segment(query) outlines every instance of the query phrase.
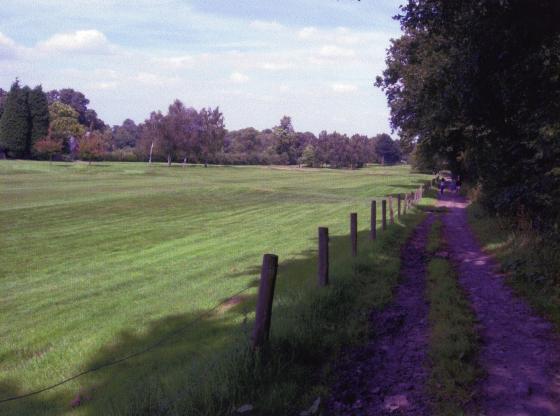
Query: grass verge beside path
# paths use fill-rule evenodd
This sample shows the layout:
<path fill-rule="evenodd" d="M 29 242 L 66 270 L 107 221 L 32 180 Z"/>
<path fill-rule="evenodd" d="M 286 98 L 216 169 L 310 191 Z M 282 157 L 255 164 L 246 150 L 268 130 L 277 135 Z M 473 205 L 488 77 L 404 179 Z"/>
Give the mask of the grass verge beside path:
<path fill-rule="evenodd" d="M 527 299 L 531 306 L 541 314 L 553 322 L 559 331 L 560 329 L 560 244 L 545 239 L 528 229 L 522 230 L 513 226 L 512 222 L 503 218 L 491 217 L 478 203 L 472 203 L 468 209 L 469 222 L 475 234 L 485 250 L 495 256 L 499 262 L 502 270 L 507 276 L 506 282 L 510 285 L 517 294 Z"/>
<path fill-rule="evenodd" d="M 427 272 L 427 298 L 430 303 L 430 310 L 429 317 L 431 324 L 430 344 L 429 351 L 431 370 L 429 382 L 429 388 L 434 400 L 434 415 L 441 416 L 454 416 L 463 415 L 466 407 L 472 397 L 474 384 L 480 373 L 476 363 L 478 344 L 478 337 L 475 331 L 475 316 L 466 298 L 459 285 L 456 272 L 450 261 L 445 258 L 445 245 L 442 239 L 442 223 L 439 219 L 433 223 L 428 241 L 427 252 L 433 256 L 428 265 Z"/>
<path fill-rule="evenodd" d="M 416 189 L 428 176 L 411 174 L 407 166 L 374 167 L 353 171 L 280 169 L 263 167 L 170 167 L 132 163 L 96 163 L 91 165 L 21 161 L 0 161 L 0 317 L 0 397 L 5 398 L 36 390 L 92 367 L 140 351 L 177 331 L 183 331 L 151 352 L 79 378 L 50 391 L 0 407 L 1 415 L 223 414 L 244 403 L 252 403 L 257 410 L 310 407 L 307 399 L 296 400 L 318 383 L 315 369 L 342 343 L 365 331 L 366 313 L 360 322 L 349 310 L 359 302 L 362 275 L 374 279 L 398 268 L 389 257 L 399 250 L 401 237 L 389 237 L 403 227 L 393 226 L 377 244 L 368 245 L 367 233 L 371 199 Z M 268 252 L 279 254 L 280 264 L 272 328 L 273 352 L 267 366 L 261 366 L 247 354 L 246 341 L 252 325 L 257 278 L 262 254 Z M 316 292 L 316 234 L 318 225 L 330 227 L 333 287 Z M 372 277 L 366 259 L 356 265 L 356 279 L 347 285 L 349 257 L 348 213 L 359 212 L 360 249 L 376 252 Z M 211 314 L 201 315 L 225 300 L 225 304 Z M 248 285 L 251 289 L 232 299 L 228 298 Z M 378 302 L 389 295 L 380 288 Z M 306 365 L 297 363 L 303 350 Z M 388 251 L 383 244 L 395 244 Z"/>
<path fill-rule="evenodd" d="M 345 236 L 331 238 L 331 252 L 337 253 L 331 264 L 331 283 L 327 288 L 317 289 L 313 276 L 309 276 L 309 284 L 304 287 L 291 287 L 286 281 L 296 277 L 308 260 L 302 260 L 281 266 L 279 279 L 285 280 L 275 299 L 269 348 L 257 358 L 252 355 L 243 335 L 205 364 L 182 374 L 183 382 L 176 380 L 172 383 L 162 381 L 161 376 L 148 374 L 136 382 L 139 388 L 126 390 L 137 392 L 134 396 L 97 404 L 94 413 L 113 414 L 190 415 L 221 415 L 230 414 L 242 406 L 249 405 L 253 410 L 244 414 L 253 415 L 294 415 L 309 408 L 317 398 L 323 397 L 327 392 L 328 380 L 336 375 L 331 374 L 327 363 L 332 360 L 342 346 L 363 341 L 367 335 L 369 322 L 368 317 L 372 308 L 381 308 L 391 300 L 393 287 L 397 284 L 400 266 L 400 248 L 411 232 L 425 215 L 419 210 L 414 210 L 413 214 L 403 217 L 401 223 L 393 225 L 374 242 L 369 242 L 367 232 L 359 233 L 359 256 L 354 259 L 341 253 L 348 253 L 349 237 Z M 250 321 L 246 326 L 247 332 L 252 326 Z M 426 198 L 425 203 L 434 202 Z M 134 402 L 134 410 L 129 409 Z"/>

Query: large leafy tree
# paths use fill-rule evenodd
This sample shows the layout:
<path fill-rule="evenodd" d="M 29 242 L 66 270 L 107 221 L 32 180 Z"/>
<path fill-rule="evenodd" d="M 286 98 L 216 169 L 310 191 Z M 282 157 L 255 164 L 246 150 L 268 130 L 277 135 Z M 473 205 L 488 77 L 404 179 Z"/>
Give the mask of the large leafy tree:
<path fill-rule="evenodd" d="M 78 122 L 79 114 L 70 106 L 57 101 L 49 105 L 49 110 L 51 122 L 50 126 L 51 130 L 51 136 L 67 144 L 70 137 L 78 138 L 84 135 L 85 131 L 85 127 Z"/>
<path fill-rule="evenodd" d="M 214 156 L 217 152 L 223 148 L 225 132 L 224 118 L 218 107 L 214 109 L 209 108 L 200 110 L 199 114 L 202 130 L 201 128 L 200 141 L 201 156 L 206 168 L 209 158 Z"/>
<path fill-rule="evenodd" d="M 481 0 L 474 2 L 439 0 L 409 0 L 399 17 L 404 35 L 393 42 L 387 56 L 387 68 L 377 82 L 385 91 L 390 106 L 392 126 L 400 133 L 403 145 L 417 141 L 415 157 L 428 167 L 437 167 L 443 163 L 455 171 L 481 183 L 486 207 L 504 213 L 527 212 L 533 218 L 535 227 L 557 228 L 560 211 L 560 58 L 560 2 L 553 0 Z"/>
<path fill-rule="evenodd" d="M 138 140 L 140 136 L 140 130 L 133 120 L 127 119 L 123 121 L 122 125 L 113 127 L 113 143 L 116 148 L 135 147 Z"/>

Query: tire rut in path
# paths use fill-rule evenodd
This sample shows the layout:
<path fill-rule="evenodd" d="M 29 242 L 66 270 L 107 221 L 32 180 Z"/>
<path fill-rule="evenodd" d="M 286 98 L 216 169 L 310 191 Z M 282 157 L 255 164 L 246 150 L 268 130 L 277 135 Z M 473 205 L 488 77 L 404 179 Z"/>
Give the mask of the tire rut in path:
<path fill-rule="evenodd" d="M 466 291 L 479 322 L 479 330 L 482 342 L 479 361 L 487 376 L 479 385 L 475 400 L 484 416 L 549 416 L 560 415 L 560 338 L 554 332 L 551 324 L 534 313 L 525 301 L 515 296 L 505 284 L 501 275 L 495 271 L 497 264 L 492 258 L 483 252 L 468 225 L 465 200 L 456 196 L 448 195 L 438 202 L 439 206 L 447 207 L 448 211 L 443 217 L 444 231 L 451 257 L 458 271 L 460 283 Z"/>
<path fill-rule="evenodd" d="M 372 313 L 370 317 L 373 337 L 366 345 L 346 351 L 335 366 L 336 382 L 332 385 L 331 394 L 327 401 L 328 414 L 335 416 L 358 415 L 413 415 L 418 416 L 431 415 L 425 387 L 428 374 L 425 364 L 427 358 L 429 325 L 428 318 L 429 306 L 425 298 L 426 266 L 425 247 L 433 219 L 431 214 L 413 232 L 401 253 L 401 271 L 402 281 L 397 288 L 393 302 L 381 311 Z"/>

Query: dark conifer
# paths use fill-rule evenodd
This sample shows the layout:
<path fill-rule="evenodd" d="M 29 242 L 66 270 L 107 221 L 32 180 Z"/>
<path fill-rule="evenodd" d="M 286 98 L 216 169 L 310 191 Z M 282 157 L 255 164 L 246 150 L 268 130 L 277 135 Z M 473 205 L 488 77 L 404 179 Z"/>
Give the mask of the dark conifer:
<path fill-rule="evenodd" d="M 21 88 L 17 79 L 15 80 L 7 96 L 4 107 L 4 112 L 0 121 L 0 148 L 8 153 L 11 157 L 25 157 L 29 152 L 30 147 L 29 142 L 31 127 L 31 120 L 28 103 L 28 96 L 30 89 L 27 87 Z"/>

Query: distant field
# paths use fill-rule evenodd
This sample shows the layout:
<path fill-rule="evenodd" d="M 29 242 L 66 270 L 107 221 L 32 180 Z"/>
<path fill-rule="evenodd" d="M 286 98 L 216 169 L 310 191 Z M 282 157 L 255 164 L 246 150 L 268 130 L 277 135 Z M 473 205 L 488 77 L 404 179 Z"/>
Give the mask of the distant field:
<path fill-rule="evenodd" d="M 348 213 L 358 211 L 360 231 L 367 229 L 371 198 L 412 190 L 429 177 L 410 173 L 408 166 L 366 168 L 358 171 L 312 170 L 259 167 L 148 166 L 140 163 L 61 163 L 0 161 L 0 388 L 0 398 L 37 389 L 83 370 L 94 364 L 138 350 L 184 324 L 255 281 L 263 252 L 279 254 L 281 264 L 305 258 L 312 260 L 298 270 L 300 283 L 314 278 L 314 255 L 317 225 L 329 226 L 332 236 L 348 234 Z M 192 366 L 234 336 L 250 308 L 246 307 L 235 314 L 216 313 L 211 325 L 195 326 L 181 337 L 180 348 L 193 354 L 187 363 L 183 357 L 175 366 Z M 7 408 L 14 414 L 83 412 L 82 407 L 72 410 L 69 404 L 80 390 L 94 387 L 102 391 L 112 378 L 93 374 Z M 103 370 L 115 374 L 115 378 L 134 367 L 134 362 Z M 281 267 L 278 290 L 283 291 L 282 271 Z M 125 389 L 128 380 L 119 381 L 120 388 Z"/>

